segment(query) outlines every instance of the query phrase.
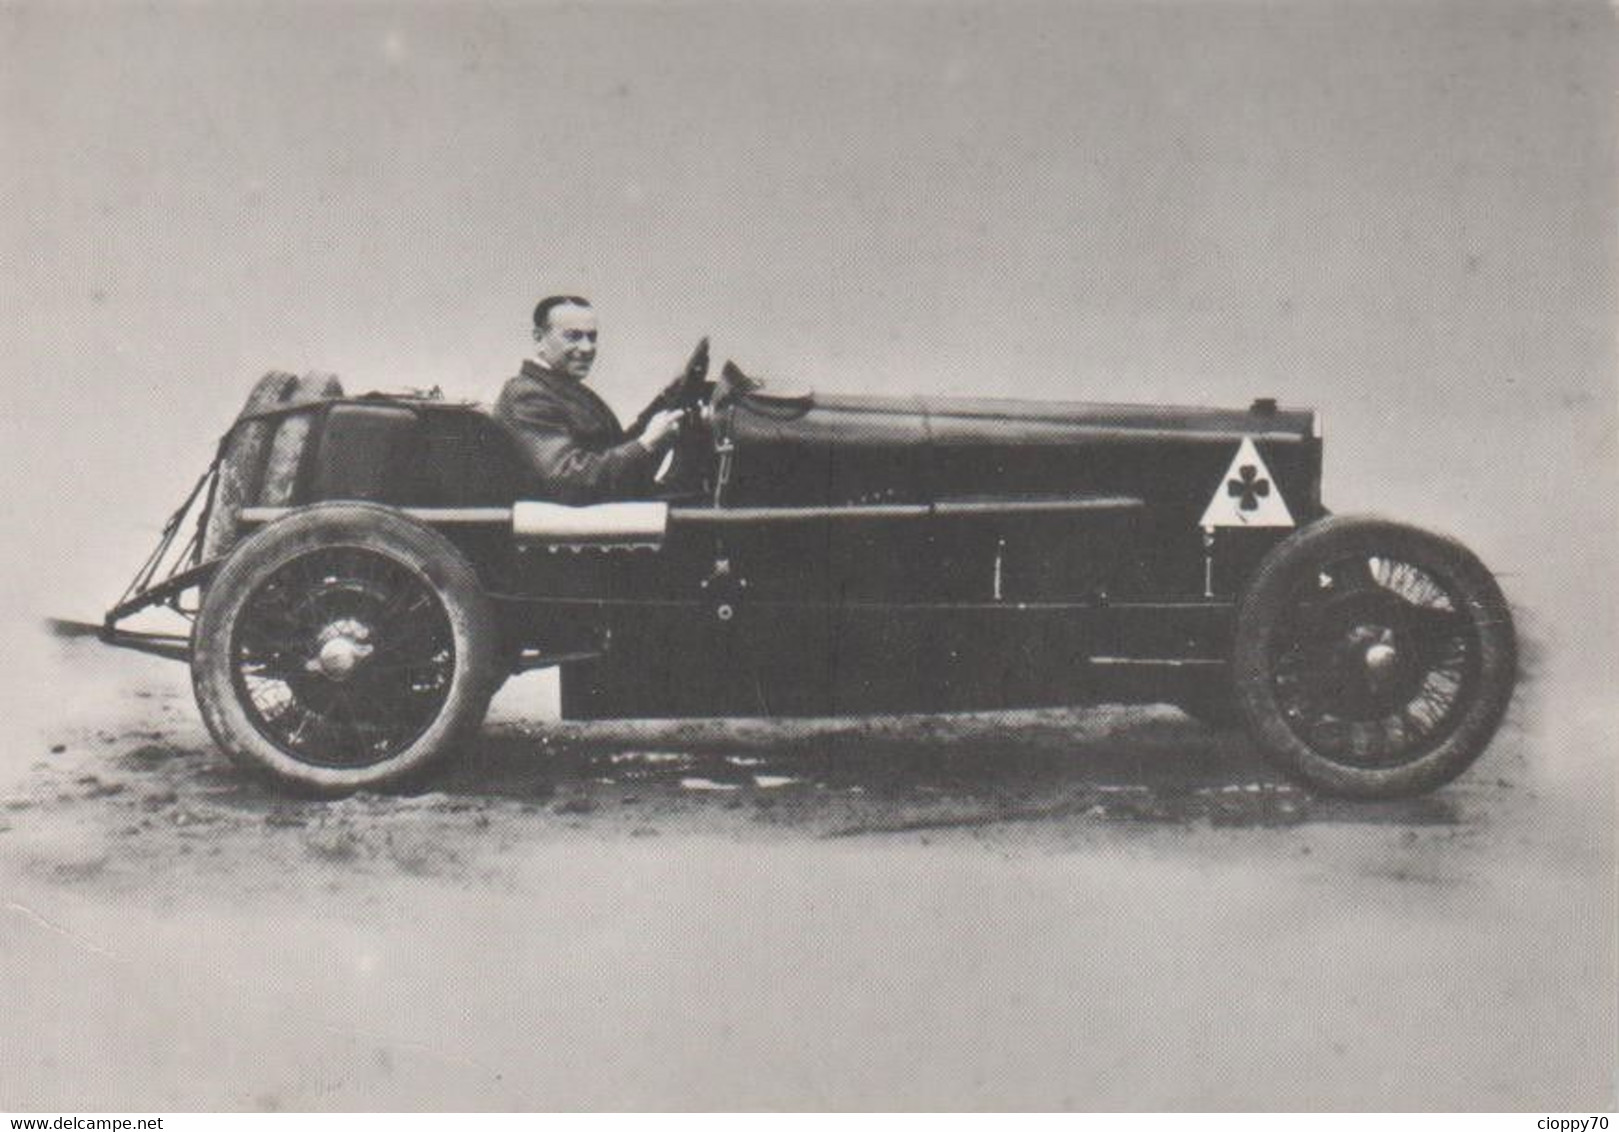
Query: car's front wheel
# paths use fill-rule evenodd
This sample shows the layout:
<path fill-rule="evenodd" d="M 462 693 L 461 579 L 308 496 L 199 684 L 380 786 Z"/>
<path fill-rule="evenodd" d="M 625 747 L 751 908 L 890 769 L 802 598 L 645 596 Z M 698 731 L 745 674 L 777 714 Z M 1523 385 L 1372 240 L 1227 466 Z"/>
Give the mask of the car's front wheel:
<path fill-rule="evenodd" d="M 1239 605 L 1232 669 L 1240 709 L 1254 739 L 1279 766 L 1323 792 L 1362 798 L 1400 797 L 1436 788 L 1462 773 L 1483 752 L 1505 713 L 1516 679 L 1515 639 L 1509 606 L 1489 571 L 1461 544 L 1417 529 L 1372 518 L 1330 517 L 1292 535 L 1266 556 Z"/>
<path fill-rule="evenodd" d="M 302 510 L 255 533 L 235 550 L 209 586 L 192 633 L 193 685 L 204 721 L 217 742 L 233 759 L 298 787 L 330 794 L 395 783 L 425 768 L 479 726 L 498 680 L 498 632 L 490 606 L 468 561 L 443 536 L 387 508 L 364 504 L 322 504 Z"/>

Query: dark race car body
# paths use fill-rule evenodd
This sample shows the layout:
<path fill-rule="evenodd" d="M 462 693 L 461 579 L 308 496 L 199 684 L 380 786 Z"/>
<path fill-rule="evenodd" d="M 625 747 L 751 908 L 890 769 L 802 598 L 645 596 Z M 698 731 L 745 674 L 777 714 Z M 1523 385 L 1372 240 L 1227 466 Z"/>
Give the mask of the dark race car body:
<path fill-rule="evenodd" d="M 1240 721 L 1291 770 L 1325 788 L 1368 795 L 1428 788 L 1460 772 L 1493 733 L 1511 686 L 1511 627 L 1494 583 L 1459 546 L 1389 524 L 1329 519 L 1320 502 L 1321 441 L 1315 415 L 1258 400 L 1247 410 L 849 395 L 772 396 L 730 366 L 719 384 L 687 381 L 690 429 L 660 499 L 571 508 L 550 502 L 501 426 L 477 407 L 423 398 L 330 398 L 250 413 L 222 447 L 222 471 L 254 426 L 276 483 L 243 475 L 228 553 L 192 546 L 174 582 L 149 577 L 107 618 L 107 639 L 211 663 L 197 682 L 205 716 L 226 750 L 292 781 L 336 791 L 404 775 L 469 730 L 503 675 L 528 667 L 560 665 L 565 715 L 589 718 L 984 710 L 1126 698 L 1165 699 Z M 128 634 L 119 622 L 154 601 L 184 609 L 180 592 L 203 588 L 202 613 L 188 642 Z M 439 634 L 411 653 L 410 598 Z M 1243 618 L 1265 623 L 1263 640 L 1244 640 Z M 433 720 L 458 716 L 438 737 Z M 374 546 L 366 524 L 388 529 Z"/>

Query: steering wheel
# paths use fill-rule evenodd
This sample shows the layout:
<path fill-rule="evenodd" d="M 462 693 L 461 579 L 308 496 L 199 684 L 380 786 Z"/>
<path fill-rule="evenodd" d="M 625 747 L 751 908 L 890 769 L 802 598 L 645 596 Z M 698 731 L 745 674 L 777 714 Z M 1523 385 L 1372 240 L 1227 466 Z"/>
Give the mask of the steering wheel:
<path fill-rule="evenodd" d="M 665 408 L 679 410 L 682 415 L 679 433 L 653 478 L 661 485 L 678 486 L 686 470 L 700 465 L 701 454 L 707 447 L 707 425 L 703 418 L 703 412 L 712 388 L 707 379 L 709 364 L 709 339 L 705 337 L 699 341 L 681 374 L 659 399 Z"/>
<path fill-rule="evenodd" d="M 672 392 L 672 408 L 678 408 L 689 414 L 700 413 L 709 387 L 707 377 L 709 366 L 709 339 L 705 336 L 697 344 Z"/>

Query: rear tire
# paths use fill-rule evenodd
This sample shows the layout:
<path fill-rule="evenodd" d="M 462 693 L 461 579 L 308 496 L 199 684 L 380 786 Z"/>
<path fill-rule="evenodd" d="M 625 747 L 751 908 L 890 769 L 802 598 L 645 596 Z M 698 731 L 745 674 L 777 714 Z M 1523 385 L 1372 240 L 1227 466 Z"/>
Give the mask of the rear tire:
<path fill-rule="evenodd" d="M 1251 735 L 1275 764 L 1323 793 L 1370 799 L 1406 796 L 1431 790 L 1457 777 L 1479 757 L 1493 736 L 1508 706 L 1516 678 L 1516 649 L 1510 609 L 1492 575 L 1469 550 L 1454 541 L 1414 528 L 1375 519 L 1331 516 L 1292 535 L 1266 555 L 1240 604 L 1232 667 L 1239 706 Z"/>
<path fill-rule="evenodd" d="M 192 634 L 192 671 L 195 694 L 205 723 L 220 747 L 235 761 L 290 785 L 325 795 L 396 784 L 424 770 L 479 727 L 500 676 L 498 625 L 472 566 L 443 536 L 387 508 L 369 504 L 329 503 L 305 508 L 252 534 L 231 555 L 208 588 Z"/>

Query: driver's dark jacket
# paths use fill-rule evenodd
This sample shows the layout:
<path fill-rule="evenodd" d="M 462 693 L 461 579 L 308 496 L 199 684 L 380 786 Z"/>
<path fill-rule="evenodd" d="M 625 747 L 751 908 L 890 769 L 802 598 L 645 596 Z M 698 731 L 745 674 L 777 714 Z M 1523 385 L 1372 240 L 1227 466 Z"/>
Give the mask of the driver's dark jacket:
<path fill-rule="evenodd" d="M 493 413 L 517 441 L 535 475 L 534 489 L 542 498 L 573 505 L 642 497 L 651 493 L 655 458 L 637 440 L 629 439 L 611 409 L 595 392 L 570 376 L 525 359 L 519 374 L 505 383 Z"/>

